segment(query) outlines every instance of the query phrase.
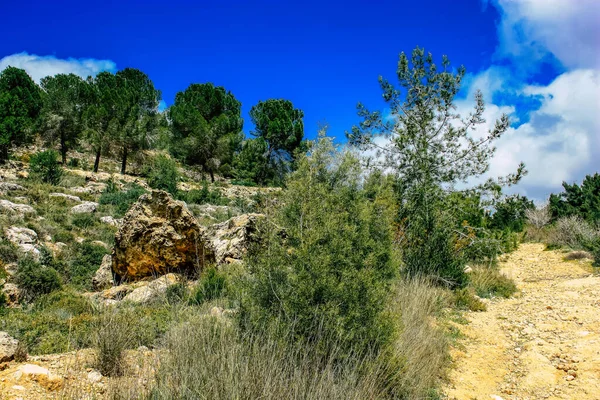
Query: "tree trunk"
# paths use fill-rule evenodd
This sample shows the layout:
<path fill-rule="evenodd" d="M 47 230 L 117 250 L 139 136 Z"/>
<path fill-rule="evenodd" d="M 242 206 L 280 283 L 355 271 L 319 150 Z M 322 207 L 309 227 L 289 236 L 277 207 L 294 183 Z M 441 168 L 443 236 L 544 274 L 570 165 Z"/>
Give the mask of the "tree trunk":
<path fill-rule="evenodd" d="M 124 175 L 126 171 L 126 169 L 128 150 L 126 146 L 123 149 L 123 154 L 121 170 L 121 174 Z"/>
<path fill-rule="evenodd" d="M 64 167 L 67 163 L 67 150 L 64 135 L 61 135 L 61 149 L 62 163 Z"/>
<path fill-rule="evenodd" d="M 211 179 L 211 183 L 214 183 L 215 180 L 214 176 L 214 172 L 211 170 L 209 171 Z"/>
<path fill-rule="evenodd" d="M 96 173 L 98 172 L 99 165 L 101 154 L 101 148 L 98 148 L 97 152 L 96 153 L 95 161 L 93 169 L 93 172 Z"/>

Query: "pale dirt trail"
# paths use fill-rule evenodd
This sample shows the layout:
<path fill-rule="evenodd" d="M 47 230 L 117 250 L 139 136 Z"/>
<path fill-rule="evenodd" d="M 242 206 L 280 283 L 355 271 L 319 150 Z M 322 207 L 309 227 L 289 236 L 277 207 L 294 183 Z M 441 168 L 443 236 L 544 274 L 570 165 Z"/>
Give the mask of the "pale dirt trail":
<path fill-rule="evenodd" d="M 589 399 L 600 400 L 600 276 L 595 276 L 579 261 L 563 261 L 564 253 L 553 251 L 543 251 L 544 246 L 540 244 L 522 244 L 518 250 L 507 256 L 501 266 L 504 273 L 515 280 L 521 293 L 514 298 L 503 300 L 492 300 L 486 312 L 467 312 L 468 324 L 459 328 L 466 337 L 462 342 L 465 348 L 453 350 L 454 365 L 445 392 L 449 399 L 465 400 L 502 399 L 569 399 L 580 400 Z M 571 378 L 565 370 L 576 377 Z"/>

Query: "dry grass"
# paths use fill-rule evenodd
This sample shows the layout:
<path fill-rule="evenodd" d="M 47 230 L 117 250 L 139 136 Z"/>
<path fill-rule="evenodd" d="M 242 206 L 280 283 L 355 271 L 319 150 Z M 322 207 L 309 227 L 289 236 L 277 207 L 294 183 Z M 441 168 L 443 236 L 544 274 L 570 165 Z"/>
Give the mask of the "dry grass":
<path fill-rule="evenodd" d="M 470 275 L 471 284 L 474 289 L 477 296 L 485 298 L 498 297 L 510 298 L 517 290 L 516 284 L 511 279 L 499 272 L 497 268 L 493 267 L 480 266 L 474 268 L 472 273 Z"/>
<path fill-rule="evenodd" d="M 580 217 L 576 216 L 560 218 L 553 227 L 549 236 L 548 244 L 553 247 L 567 247 L 576 250 L 581 250 L 588 246 L 596 240 L 599 235 L 598 231 L 587 222 Z"/>
<path fill-rule="evenodd" d="M 135 316 L 122 311 L 119 311 L 115 308 L 107 308 L 99 317 L 95 323 L 96 327 L 94 335 L 93 343 L 97 353 L 96 367 L 104 376 L 119 376 L 123 375 L 125 367 L 124 357 L 126 349 L 131 347 L 133 343 L 133 324 L 135 320 Z"/>
<path fill-rule="evenodd" d="M 574 251 L 569 253 L 564 257 L 565 262 L 566 261 L 588 259 L 593 260 L 594 256 L 590 253 L 586 251 Z"/>

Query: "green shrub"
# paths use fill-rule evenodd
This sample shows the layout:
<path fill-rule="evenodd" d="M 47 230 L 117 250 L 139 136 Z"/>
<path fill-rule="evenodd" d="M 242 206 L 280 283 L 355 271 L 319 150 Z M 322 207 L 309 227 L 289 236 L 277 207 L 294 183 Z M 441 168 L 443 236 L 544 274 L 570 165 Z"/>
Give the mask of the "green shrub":
<path fill-rule="evenodd" d="M 34 177 L 36 177 L 42 181 L 56 186 L 60 181 L 63 172 L 62 167 L 57 161 L 58 153 L 53 150 L 47 150 L 45 151 L 39 152 L 31 156 L 30 161 L 30 171 Z"/>
<path fill-rule="evenodd" d="M 51 293 L 43 295 L 36 299 L 33 310 L 37 312 L 57 312 L 71 317 L 93 312 L 93 307 L 89 299 L 73 291 L 55 291 Z"/>
<path fill-rule="evenodd" d="M 391 190 L 383 187 L 373 200 L 360 187 L 361 173 L 358 161 L 348 152 L 338 158 L 330 139 L 322 137 L 308 156 L 299 160 L 299 169 L 290 176 L 279 208 L 274 210 L 276 217 L 259 228 L 265 235 L 265 243 L 255 246 L 247 260 L 249 274 L 244 292 L 246 297 L 242 301 L 241 313 L 243 326 L 260 329 L 273 323 L 295 332 L 296 339 L 311 341 L 318 330 L 322 331 L 335 341 L 348 341 L 348 345 L 358 349 L 374 349 L 388 341 L 391 336 L 391 327 L 382 314 L 391 283 L 395 275 L 396 267 L 392 259 L 391 204 Z"/>
<path fill-rule="evenodd" d="M 70 167 L 75 168 L 79 167 L 79 159 L 77 158 L 70 158 L 67 164 Z"/>
<path fill-rule="evenodd" d="M 96 352 L 96 367 L 104 376 L 119 376 L 123 374 L 125 365 L 124 360 L 125 350 L 133 344 L 134 315 L 114 309 L 106 309 L 100 316 L 95 324 L 95 329 L 93 341 Z"/>
<path fill-rule="evenodd" d="M 189 292 L 187 286 L 185 282 L 179 282 L 175 284 L 168 287 L 166 291 L 166 296 L 165 294 L 166 299 L 169 304 L 176 304 L 185 302 L 189 296 Z"/>
<path fill-rule="evenodd" d="M 4 294 L 3 290 L 4 284 L 0 285 L 0 310 L 1 310 L 5 307 L 7 303 L 7 299 L 5 294 Z"/>
<path fill-rule="evenodd" d="M 12 243 L 7 240 L 0 239 L 0 263 L 5 264 L 16 262 L 18 260 L 19 254 L 17 247 Z"/>
<path fill-rule="evenodd" d="M 208 183 L 204 180 L 201 190 L 194 189 L 187 192 L 179 192 L 177 196 L 178 199 L 190 204 L 198 204 L 227 205 L 229 202 L 229 200 L 221 195 L 221 193 L 217 190 L 211 191 L 208 187 Z"/>
<path fill-rule="evenodd" d="M 83 243 L 76 243 L 73 248 L 72 253 L 68 262 L 66 274 L 69 283 L 80 288 L 91 289 L 91 279 L 99 267 L 103 258 L 109 251 L 103 246 L 93 244 L 85 240 Z"/>
<path fill-rule="evenodd" d="M 61 288 L 62 286 L 61 280 L 57 271 L 53 268 L 43 266 L 29 258 L 24 258 L 19 261 L 16 276 L 16 282 L 20 289 L 24 291 L 27 299 L 32 299 L 44 294 L 50 293 Z"/>
<path fill-rule="evenodd" d="M 123 217 L 133 203 L 135 203 L 142 194 L 146 193 L 145 189 L 138 185 L 133 185 L 127 190 L 114 192 L 106 191 L 99 197 L 99 203 L 103 205 L 112 205 L 116 207 L 113 214 L 114 218 L 119 218 Z"/>
<path fill-rule="evenodd" d="M 227 278 L 213 267 L 211 267 L 202 273 L 198 285 L 195 289 L 191 299 L 191 304 L 199 304 L 222 297 L 227 289 Z"/>
<path fill-rule="evenodd" d="M 454 291 L 454 304 L 458 309 L 474 311 L 484 311 L 487 309 L 484 303 L 479 300 L 475 295 L 472 288 L 462 288 Z"/>
<path fill-rule="evenodd" d="M 516 284 L 511 279 L 504 275 L 494 268 L 479 267 L 474 269 L 470 276 L 472 285 L 477 295 L 482 298 L 501 297 L 508 298 L 512 296 L 517 290 Z"/>
<path fill-rule="evenodd" d="M 148 185 L 155 189 L 164 190 L 174 195 L 177 193 L 177 185 L 180 180 L 180 176 L 176 162 L 172 159 L 164 155 L 158 155 L 152 160 L 146 173 Z"/>
<path fill-rule="evenodd" d="M 71 224 L 81 229 L 87 229 L 94 226 L 97 223 L 98 219 L 94 214 L 88 213 L 78 213 L 71 216 Z"/>

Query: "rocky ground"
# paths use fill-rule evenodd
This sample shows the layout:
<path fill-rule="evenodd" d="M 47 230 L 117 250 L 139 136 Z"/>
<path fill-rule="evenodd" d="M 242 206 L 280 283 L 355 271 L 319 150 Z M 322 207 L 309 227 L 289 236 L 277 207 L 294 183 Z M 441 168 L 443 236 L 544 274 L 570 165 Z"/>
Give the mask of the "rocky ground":
<path fill-rule="evenodd" d="M 542 244 L 522 244 L 518 250 L 508 255 L 502 263 L 502 271 L 516 281 L 521 293 L 509 300 L 495 300 L 489 303 L 487 312 L 473 312 L 467 314 L 468 323 L 460 328 L 464 336 L 463 347 L 453 351 L 454 365 L 445 392 L 449 399 L 507 399 L 521 400 L 534 399 L 600 399 L 600 277 L 591 273 L 588 261 L 564 261 L 565 252 L 545 251 Z"/>

